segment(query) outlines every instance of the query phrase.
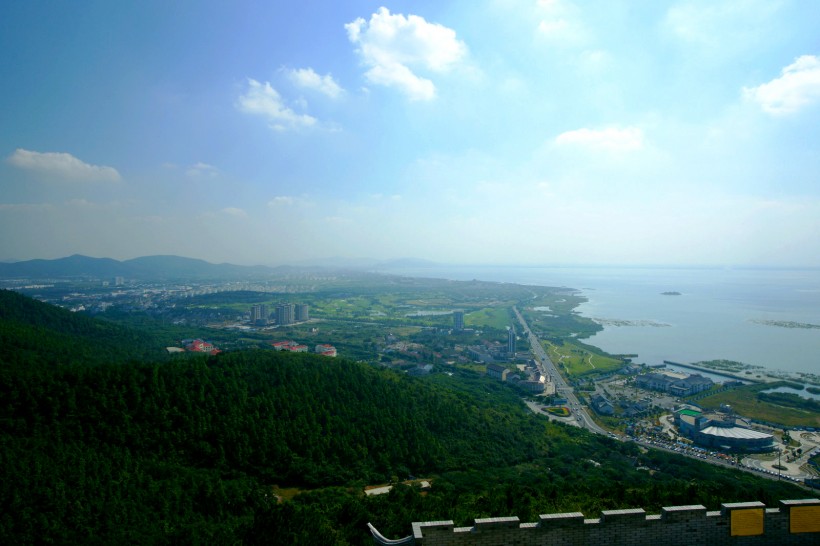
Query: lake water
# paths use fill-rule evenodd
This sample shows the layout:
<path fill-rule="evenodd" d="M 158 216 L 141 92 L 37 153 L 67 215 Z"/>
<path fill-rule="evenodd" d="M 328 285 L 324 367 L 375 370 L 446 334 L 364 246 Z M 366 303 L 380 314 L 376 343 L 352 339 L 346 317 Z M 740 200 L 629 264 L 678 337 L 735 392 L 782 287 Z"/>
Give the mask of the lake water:
<path fill-rule="evenodd" d="M 803 398 L 816 400 L 820 401 L 820 395 L 809 392 L 805 389 L 799 390 L 787 387 L 777 387 L 777 388 L 761 391 L 766 393 L 775 392 L 791 394 L 797 395 Z"/>
<path fill-rule="evenodd" d="M 589 300 L 576 310 L 584 316 L 602 320 L 605 329 L 585 341 L 610 353 L 639 355 L 635 362 L 655 365 L 667 360 L 686 363 L 718 359 L 727 359 L 784 371 L 820 374 L 820 328 L 789 328 L 772 324 L 772 322 L 820 325 L 820 270 L 627 268 L 612 268 L 449 266 L 389 271 L 409 276 L 446 278 L 457 280 L 481 280 L 576 288 Z M 681 296 L 662 295 L 663 292 L 680 292 Z"/>

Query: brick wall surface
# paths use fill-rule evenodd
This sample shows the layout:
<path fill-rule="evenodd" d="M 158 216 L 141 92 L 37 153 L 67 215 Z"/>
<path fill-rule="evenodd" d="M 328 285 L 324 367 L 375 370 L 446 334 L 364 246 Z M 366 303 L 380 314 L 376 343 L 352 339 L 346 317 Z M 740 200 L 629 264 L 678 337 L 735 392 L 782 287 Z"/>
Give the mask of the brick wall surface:
<path fill-rule="evenodd" d="M 614 544 L 629 546 L 647 545 L 656 546 L 687 546 L 697 544 L 746 546 L 770 544 L 781 546 L 804 545 L 820 545 L 820 499 L 782 500 L 777 508 L 768 508 L 760 502 L 722 504 L 722 510 L 710 512 L 700 505 L 664 507 L 660 514 L 648 514 L 642 509 L 613 510 L 603 511 L 599 518 L 587 519 L 581 512 L 541 515 L 538 522 L 523 523 L 516 517 L 476 519 L 473 526 L 457 528 L 452 521 L 418 522 L 412 524 L 415 545 L 428 546 L 569 546 Z M 375 534 L 374 538 L 377 544 L 396 544 Z"/>

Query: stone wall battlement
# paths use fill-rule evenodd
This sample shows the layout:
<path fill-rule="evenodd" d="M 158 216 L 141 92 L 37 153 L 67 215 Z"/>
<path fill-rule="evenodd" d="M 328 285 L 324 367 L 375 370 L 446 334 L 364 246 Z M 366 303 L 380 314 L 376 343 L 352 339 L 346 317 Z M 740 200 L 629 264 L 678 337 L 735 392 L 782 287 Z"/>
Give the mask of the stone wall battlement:
<path fill-rule="evenodd" d="M 678 546 L 699 544 L 720 545 L 820 545 L 820 498 L 807 499 L 780 501 L 778 508 L 768 508 L 761 502 L 723 503 L 720 511 L 709 511 L 702 505 L 664 507 L 660 514 L 648 514 L 641 508 L 603 511 L 598 518 L 587 518 L 579 512 L 541 515 L 538 522 L 523 523 L 516 517 L 476 519 L 472 527 L 455 527 L 453 521 L 413 522 L 412 535 L 396 540 L 385 539 L 371 524 L 370 528 L 376 544 L 383 545 L 414 544 L 421 546 L 507 546 L 565 546 L 611 544 L 627 545 Z"/>

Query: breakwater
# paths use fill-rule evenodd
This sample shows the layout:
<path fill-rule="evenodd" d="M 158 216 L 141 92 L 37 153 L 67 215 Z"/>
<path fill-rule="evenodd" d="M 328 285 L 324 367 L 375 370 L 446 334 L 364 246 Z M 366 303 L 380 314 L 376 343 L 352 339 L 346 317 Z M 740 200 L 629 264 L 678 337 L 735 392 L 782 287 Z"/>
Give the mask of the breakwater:
<path fill-rule="evenodd" d="M 672 361 L 664 360 L 663 363 L 667 365 L 677 366 L 720 376 L 752 383 L 761 383 L 763 381 L 720 370 L 690 364 L 686 364 Z"/>

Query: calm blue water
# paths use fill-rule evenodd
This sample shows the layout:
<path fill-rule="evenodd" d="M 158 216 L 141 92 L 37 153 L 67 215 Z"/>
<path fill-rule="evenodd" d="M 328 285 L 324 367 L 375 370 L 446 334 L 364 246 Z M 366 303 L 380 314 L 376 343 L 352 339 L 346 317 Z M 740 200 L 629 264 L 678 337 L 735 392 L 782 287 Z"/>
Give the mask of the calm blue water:
<path fill-rule="evenodd" d="M 609 352 L 619 354 L 638 354 L 637 363 L 659 364 L 666 360 L 688 363 L 717 359 L 728 359 L 779 370 L 820 374 L 820 329 L 784 328 L 754 321 L 783 321 L 820 325 L 820 270 L 701 269 L 635 268 L 606 268 L 449 266 L 400 270 L 403 275 L 469 280 L 473 279 L 550 286 L 564 286 L 579 289 L 588 300 L 577 309 L 584 316 L 603 319 L 641 321 L 645 325 L 631 326 L 604 325 L 604 330 L 585 341 Z M 679 291 L 682 296 L 663 296 L 664 291 Z M 670 325 L 666 327 L 647 326 L 648 321 Z"/>

